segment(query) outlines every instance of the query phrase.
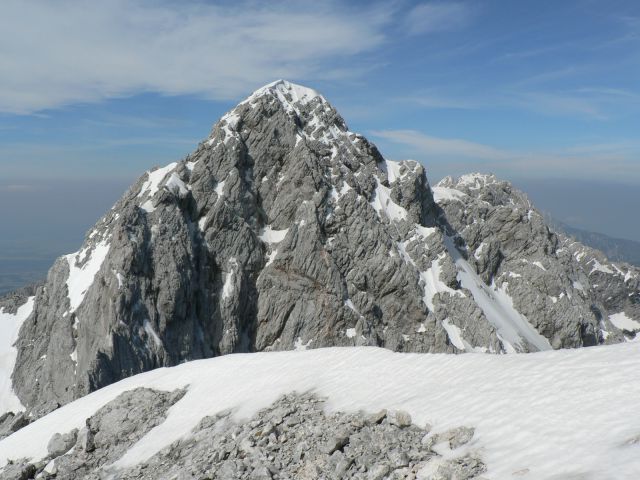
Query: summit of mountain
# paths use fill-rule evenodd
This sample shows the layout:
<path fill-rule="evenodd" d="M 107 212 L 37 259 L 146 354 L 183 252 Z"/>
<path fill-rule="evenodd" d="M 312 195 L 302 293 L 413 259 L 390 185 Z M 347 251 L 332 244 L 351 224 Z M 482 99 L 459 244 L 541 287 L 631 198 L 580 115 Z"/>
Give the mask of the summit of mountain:
<path fill-rule="evenodd" d="M 3 392 L 35 418 L 90 392 L 137 373 L 194 360 L 238 352 L 254 352 L 338 346 L 378 346 L 402 352 L 525 352 L 623 342 L 634 338 L 640 327 L 640 275 L 635 267 L 614 263 L 551 229 L 522 192 L 493 176 L 477 174 L 445 179 L 431 189 L 423 166 L 416 161 L 388 161 L 368 139 L 349 130 L 343 118 L 323 96 L 311 89 L 280 80 L 259 89 L 216 122 L 209 136 L 185 159 L 145 173 L 90 231 L 78 251 L 58 259 L 20 317 L 14 358 Z M 15 320 L 16 305 L 3 313 Z"/>

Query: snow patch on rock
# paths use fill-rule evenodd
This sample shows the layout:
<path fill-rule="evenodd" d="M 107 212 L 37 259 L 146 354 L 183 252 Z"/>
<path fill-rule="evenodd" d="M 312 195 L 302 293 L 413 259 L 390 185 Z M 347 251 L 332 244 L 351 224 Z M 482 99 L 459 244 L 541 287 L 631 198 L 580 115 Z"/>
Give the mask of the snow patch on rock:
<path fill-rule="evenodd" d="M 377 185 L 370 203 L 371 205 L 381 218 L 385 217 L 391 220 L 406 220 L 408 216 L 408 212 L 402 207 L 396 204 L 391 197 L 391 189 L 381 184 L 378 178 L 376 178 Z"/>
<path fill-rule="evenodd" d="M 224 192 L 225 180 L 218 182 L 214 190 L 217 195 L 219 199 L 223 197 L 224 196 Z"/>
<path fill-rule="evenodd" d="M 13 390 L 11 377 L 15 364 L 18 352 L 14 345 L 18 337 L 19 330 L 23 323 L 33 311 L 35 297 L 29 297 L 27 301 L 21 306 L 17 310 L 15 314 L 5 313 L 3 309 L 0 309 L 0 415 L 10 411 L 15 412 L 24 411 L 25 409 Z"/>
<path fill-rule="evenodd" d="M 224 277 L 224 282 L 222 292 L 222 299 L 229 298 L 233 292 L 234 286 L 234 278 L 236 274 L 238 267 L 238 263 L 236 257 L 231 257 L 228 262 L 228 272 L 225 272 Z"/>
<path fill-rule="evenodd" d="M 140 191 L 136 197 L 141 197 L 145 195 L 145 192 L 149 197 L 153 197 L 159 189 L 161 183 L 169 172 L 173 171 L 177 165 L 177 162 L 174 162 L 166 166 L 159 168 L 155 170 L 147 172 L 147 179 L 142 186 Z"/>
<path fill-rule="evenodd" d="M 431 264 L 431 268 L 426 271 L 420 272 L 420 278 L 423 283 L 424 293 L 423 300 L 425 304 L 431 311 L 435 310 L 433 299 L 436 294 L 441 293 L 447 293 L 453 296 L 463 296 L 462 292 L 450 288 L 440 280 L 440 275 L 441 271 L 440 262 L 443 259 L 444 255 L 443 253 L 439 258 L 433 260 Z"/>
<path fill-rule="evenodd" d="M 75 312 L 82 302 L 86 293 L 93 283 L 95 275 L 98 273 L 110 249 L 110 245 L 106 239 L 98 243 L 91 249 L 88 247 L 78 252 L 66 256 L 69 267 L 69 275 L 67 279 L 67 285 L 70 308 L 69 314 Z M 84 262 L 82 266 L 77 265 Z"/>
<path fill-rule="evenodd" d="M 476 303 L 484 313 L 488 321 L 495 327 L 504 346 L 506 351 L 517 351 L 523 349 L 522 340 L 525 339 L 533 347 L 540 351 L 552 349 L 549 341 L 544 337 L 529 323 L 527 319 L 514 308 L 512 299 L 506 292 L 506 282 L 502 284 L 502 289 L 497 288 L 495 284 L 491 286 L 486 285 L 473 268 L 462 256 L 458 251 L 451 238 L 445 237 L 445 244 L 458 269 L 458 278 L 462 286 L 471 292 Z"/>
<path fill-rule="evenodd" d="M 165 183 L 165 187 L 170 191 L 176 195 L 181 197 L 186 195 L 189 191 L 189 187 L 185 184 L 175 172 L 173 172 Z"/>
<path fill-rule="evenodd" d="M 450 341 L 454 346 L 460 350 L 466 350 L 465 342 L 463 340 L 460 328 L 456 325 L 451 323 L 448 319 L 444 319 L 442 323 Z"/>
<path fill-rule="evenodd" d="M 628 317 L 625 312 L 621 312 L 609 315 L 609 319 L 612 324 L 616 327 L 621 330 L 633 331 L 640 330 L 640 322 L 634 320 Z"/>
<path fill-rule="evenodd" d="M 271 229 L 271 225 L 266 225 L 259 235 L 259 238 L 264 242 L 270 244 L 276 244 L 282 241 L 286 236 L 288 232 L 288 229 L 278 230 Z"/>
<path fill-rule="evenodd" d="M 441 203 L 447 201 L 464 201 L 466 194 L 458 190 L 451 188 L 435 186 L 432 189 L 433 196 L 436 203 Z"/>
<path fill-rule="evenodd" d="M 294 350 L 297 351 L 304 351 L 308 349 L 311 345 L 313 341 L 314 340 L 310 340 L 306 343 L 304 343 L 301 337 L 299 337 L 295 340 L 294 345 Z"/>
<path fill-rule="evenodd" d="M 272 229 L 270 225 L 266 225 L 259 235 L 259 238 L 269 246 L 269 251 L 267 255 L 267 261 L 265 267 L 271 264 L 275 259 L 278 253 L 277 249 L 277 245 L 284 240 L 289 230 L 290 229 L 276 230 Z"/>
<path fill-rule="evenodd" d="M 298 102 L 305 105 L 315 98 L 320 98 L 322 102 L 327 102 L 316 90 L 280 79 L 261 87 L 240 104 L 251 104 L 260 97 L 268 94 L 276 97 L 288 111 L 295 111 L 294 105 Z"/>
<path fill-rule="evenodd" d="M 149 200 L 146 200 L 141 206 L 142 209 L 148 213 L 153 213 L 155 210 L 155 205 L 154 207 L 153 202 L 150 198 Z"/>
<path fill-rule="evenodd" d="M 389 183 L 394 183 L 395 181 L 400 180 L 410 172 L 414 172 L 419 165 L 418 161 L 412 160 L 393 161 L 385 159 L 382 163 L 379 164 L 380 169 L 386 173 Z"/>
<path fill-rule="evenodd" d="M 614 274 L 613 270 L 612 270 L 607 266 L 600 263 L 597 259 L 594 259 L 590 262 L 594 265 L 593 266 L 592 270 L 590 271 L 590 275 L 597 271 L 600 272 L 608 274 Z"/>

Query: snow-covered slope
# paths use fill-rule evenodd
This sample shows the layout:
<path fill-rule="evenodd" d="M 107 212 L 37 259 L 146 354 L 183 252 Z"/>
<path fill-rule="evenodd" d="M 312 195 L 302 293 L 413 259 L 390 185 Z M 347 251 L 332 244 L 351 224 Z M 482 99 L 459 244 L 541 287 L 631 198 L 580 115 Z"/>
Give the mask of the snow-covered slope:
<path fill-rule="evenodd" d="M 431 435 L 461 425 L 476 427 L 475 441 L 467 447 L 476 450 L 488 467 L 486 479 L 636 479 L 640 468 L 640 417 L 637 413 L 637 403 L 640 398 L 640 341 L 623 344 L 575 350 L 550 351 L 525 355 L 504 355 L 474 354 L 458 356 L 439 354 L 405 354 L 372 347 L 333 348 L 298 352 L 239 354 L 192 362 L 168 369 L 159 369 L 120 381 L 56 410 L 0 442 L 0 465 L 19 457 L 44 458 L 47 453 L 47 443 L 52 435 L 83 426 L 86 418 L 123 392 L 139 387 L 166 390 L 187 388 L 187 392 L 170 410 L 166 420 L 153 429 L 110 467 L 126 468 L 144 461 L 179 438 L 188 436 L 201 419 L 232 408 L 235 418 L 242 419 L 267 406 L 286 393 L 310 391 L 328 399 L 329 408 L 336 411 L 399 409 L 408 411 L 417 425 L 432 424 Z"/>
<path fill-rule="evenodd" d="M 11 411 L 16 412 L 24 410 L 24 408 L 12 389 L 11 374 L 14 368 L 17 355 L 17 349 L 13 346 L 18 337 L 18 333 L 21 326 L 25 319 L 31 314 L 34 304 L 34 297 L 30 297 L 23 305 L 19 307 L 15 313 L 6 312 L 4 308 L 0 308 L 0 414 Z"/>
<path fill-rule="evenodd" d="M 551 347 L 548 340 L 539 333 L 528 321 L 525 316 L 518 312 L 513 305 L 513 301 L 505 289 L 499 289 L 494 285 L 486 285 L 468 261 L 464 259 L 451 240 L 447 239 L 448 250 L 458 269 L 457 277 L 463 287 L 470 291 L 475 301 L 482 310 L 487 318 L 496 329 L 499 336 L 508 353 L 513 353 L 518 351 L 516 347 L 522 351 L 522 342 L 526 340 L 539 351 L 549 350 Z"/>

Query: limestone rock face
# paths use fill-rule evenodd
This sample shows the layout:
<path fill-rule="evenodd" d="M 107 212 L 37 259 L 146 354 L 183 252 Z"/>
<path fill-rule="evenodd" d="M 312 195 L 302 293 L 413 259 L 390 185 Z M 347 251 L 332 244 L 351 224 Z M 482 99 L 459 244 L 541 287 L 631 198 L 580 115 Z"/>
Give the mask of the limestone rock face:
<path fill-rule="evenodd" d="M 457 179 L 445 178 L 433 188 L 436 200 L 443 209 L 446 220 L 460 235 L 462 247 L 469 262 L 483 281 L 494 286 L 495 290 L 508 292 L 514 306 L 550 343 L 553 348 L 567 348 L 619 342 L 634 338 L 640 326 L 640 270 L 630 265 L 610 262 L 600 253 L 550 229 L 542 216 L 531 204 L 526 195 L 492 175 L 470 174 Z"/>
<path fill-rule="evenodd" d="M 85 430 L 93 433 L 95 440 L 90 449 L 84 448 L 80 438 L 74 449 L 63 455 L 58 451 L 51 452 L 45 460 L 33 465 L 21 460 L 2 470 L 3 478 L 35 478 L 61 480 L 114 478 L 123 479 L 193 478 L 212 479 L 233 479 L 242 478 L 272 480 L 285 479 L 405 479 L 409 478 L 472 479 L 485 472 L 481 449 L 472 442 L 473 428 L 462 427 L 436 434 L 412 423 L 406 412 L 395 417 L 407 420 L 401 425 L 391 420 L 392 413 L 372 423 L 364 412 L 326 414 L 323 399 L 308 395 L 287 395 L 245 421 L 234 420 L 230 411 L 204 418 L 189 436 L 177 441 L 136 465 L 121 465 L 118 460 L 140 436 L 164 420 L 168 407 L 178 400 L 182 392 L 161 392 L 145 389 L 138 389 L 119 396 L 86 420 Z M 64 435 L 56 434 L 51 442 L 56 442 Z M 21 472 L 29 472 L 32 477 L 20 477 Z"/>
<path fill-rule="evenodd" d="M 33 311 L 20 330 L 13 388 L 28 412 L 38 416 L 83 395 L 128 376 L 163 366 L 230 353 L 334 346 L 377 345 L 399 351 L 456 353 L 466 351 L 507 352 L 583 346 L 632 338 L 638 319 L 638 270 L 610 263 L 596 253 L 551 232 L 521 192 L 491 177 L 475 176 L 444 180 L 436 189 L 436 202 L 422 166 L 414 161 L 392 162 L 384 159 L 373 144 L 350 130 L 335 109 L 317 92 L 282 80 L 263 87 L 223 117 L 193 153 L 179 162 L 145 173 L 87 235 L 80 251 L 56 260 L 44 286 L 37 288 Z"/>

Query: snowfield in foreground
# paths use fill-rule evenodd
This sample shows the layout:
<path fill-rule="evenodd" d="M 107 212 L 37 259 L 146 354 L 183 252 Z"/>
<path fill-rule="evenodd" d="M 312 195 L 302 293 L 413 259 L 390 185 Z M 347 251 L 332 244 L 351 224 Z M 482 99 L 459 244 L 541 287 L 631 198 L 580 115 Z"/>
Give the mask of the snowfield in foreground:
<path fill-rule="evenodd" d="M 66 432 L 84 425 L 85 419 L 122 392 L 138 387 L 168 390 L 187 387 L 188 393 L 170 409 L 166 421 L 152 430 L 122 457 L 114 466 L 128 466 L 144 460 L 190 431 L 205 416 L 233 407 L 237 418 L 246 418 L 290 391 L 311 392 L 328 398 L 328 408 L 339 411 L 401 409 L 408 411 L 417 425 L 432 424 L 434 433 L 462 425 L 476 427 L 474 444 L 488 467 L 485 479 L 637 479 L 640 471 L 640 341 L 618 345 L 517 355 L 467 354 L 463 355 L 395 353 L 379 348 L 332 348 L 293 352 L 238 354 L 187 363 L 171 368 L 160 369 L 132 377 L 91 394 L 55 411 L 0 442 L 0 466 L 9 459 L 45 457 L 47 441 L 56 432 Z"/>

